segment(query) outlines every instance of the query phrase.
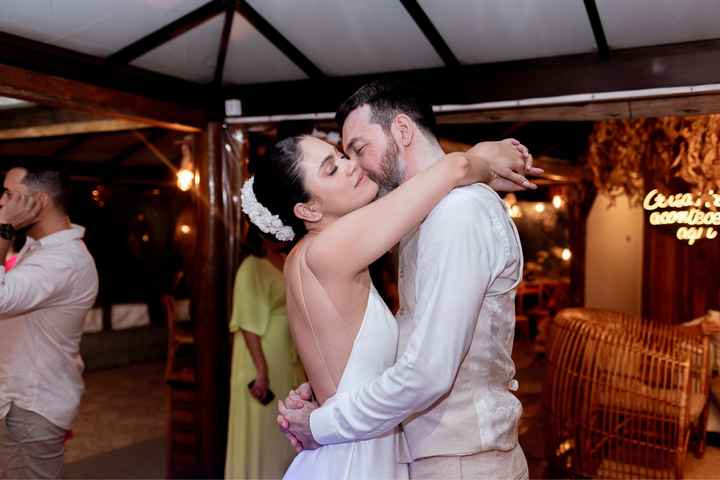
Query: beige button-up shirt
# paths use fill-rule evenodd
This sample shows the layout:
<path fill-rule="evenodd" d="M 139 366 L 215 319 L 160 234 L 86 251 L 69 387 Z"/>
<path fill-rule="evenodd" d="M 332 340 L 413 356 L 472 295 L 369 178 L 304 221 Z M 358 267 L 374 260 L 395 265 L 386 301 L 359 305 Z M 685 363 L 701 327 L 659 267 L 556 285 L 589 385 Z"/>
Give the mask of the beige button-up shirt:
<path fill-rule="evenodd" d="M 511 358 L 515 321 L 514 298 L 522 273 L 522 251 L 517 231 L 501 199 L 488 186 L 478 184 L 454 190 L 439 203 L 418 229 L 403 240 L 400 251 L 400 287 L 401 307 L 397 317 L 400 329 L 400 358 L 384 374 L 356 391 L 336 395 L 311 414 L 310 424 L 314 437 L 322 444 L 362 440 L 380 435 L 403 421 L 411 459 L 442 455 L 464 455 L 491 450 L 510 450 L 517 445 L 518 423 L 522 410 L 520 403 L 510 390 L 516 389 L 515 367 Z"/>
<path fill-rule="evenodd" d="M 19 255 L 16 266 L 8 273 L 0 266 L 0 419 L 6 416 L 11 404 L 35 412 L 59 427 L 69 430 L 77 413 L 84 388 L 82 373 L 84 367 L 79 350 L 85 316 L 95 300 L 98 289 L 98 277 L 94 261 L 82 240 L 84 228 L 76 226 L 35 241 L 30 238 Z"/>

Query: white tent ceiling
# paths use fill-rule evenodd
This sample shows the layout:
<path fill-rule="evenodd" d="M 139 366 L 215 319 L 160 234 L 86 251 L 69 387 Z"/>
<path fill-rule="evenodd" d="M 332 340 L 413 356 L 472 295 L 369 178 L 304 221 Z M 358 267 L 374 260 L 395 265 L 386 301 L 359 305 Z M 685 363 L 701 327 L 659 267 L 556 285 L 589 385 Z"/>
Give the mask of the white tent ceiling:
<path fill-rule="evenodd" d="M 247 0 L 250 6 L 325 75 L 332 77 L 358 74 L 399 71 L 443 66 L 443 60 L 424 32 L 405 7 L 401 0 Z M 417 2 L 461 64 L 476 64 L 594 52 L 598 48 L 583 0 L 418 0 Z M 104 58 L 208 4 L 207 0 L 1 0 L 0 5 L 0 31 L 33 40 Z M 720 0 L 596 0 L 597 9 L 610 49 L 634 47 L 720 38 Z M 131 65 L 199 83 L 208 83 L 213 79 L 221 43 L 225 14 L 221 7 L 216 13 L 188 30 L 132 60 Z M 274 42 L 238 13 L 234 14 L 222 81 L 226 84 L 246 84 L 307 78 L 307 73 Z"/>

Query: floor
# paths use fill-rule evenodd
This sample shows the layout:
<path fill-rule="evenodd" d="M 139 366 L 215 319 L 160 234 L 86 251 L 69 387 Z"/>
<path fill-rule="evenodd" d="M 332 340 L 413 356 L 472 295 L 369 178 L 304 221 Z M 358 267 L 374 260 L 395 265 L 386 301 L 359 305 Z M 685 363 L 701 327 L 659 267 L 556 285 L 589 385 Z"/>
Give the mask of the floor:
<path fill-rule="evenodd" d="M 164 478 L 164 447 L 166 407 L 164 376 L 164 363 L 152 363 L 113 369 L 92 371 L 85 376 L 86 390 L 78 418 L 73 428 L 73 437 L 66 445 L 65 478 Z"/>
<path fill-rule="evenodd" d="M 162 362 L 91 372 L 86 376 L 86 392 L 74 430 L 75 437 L 67 443 L 65 479 L 110 478 L 114 479 L 164 478 L 164 434 L 166 401 Z M 524 413 L 519 426 L 520 442 L 527 457 L 532 479 L 549 478 L 548 464 L 544 457 L 543 415 L 541 398 L 544 375 L 544 364 L 535 360 L 531 344 L 526 341 L 518 341 L 513 355 L 518 368 L 517 378 L 521 384 L 517 394 L 523 403 Z M 684 478 L 693 479 L 720 478 L 720 448 L 709 446 L 703 459 L 699 460 L 688 454 Z"/>

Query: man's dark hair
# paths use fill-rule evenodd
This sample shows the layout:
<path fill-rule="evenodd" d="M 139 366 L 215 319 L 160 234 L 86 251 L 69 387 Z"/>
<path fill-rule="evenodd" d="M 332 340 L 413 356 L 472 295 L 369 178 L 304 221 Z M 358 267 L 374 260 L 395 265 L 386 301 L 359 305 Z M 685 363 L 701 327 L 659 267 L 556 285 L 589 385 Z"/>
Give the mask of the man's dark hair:
<path fill-rule="evenodd" d="M 365 105 L 369 105 L 371 110 L 371 121 L 380 124 L 385 131 L 389 132 L 392 121 L 398 114 L 408 115 L 424 132 L 435 136 L 436 120 L 431 105 L 425 101 L 420 93 L 412 87 L 396 82 L 379 80 L 364 85 L 351 96 L 341 104 L 336 114 L 335 119 L 340 129 L 352 111 Z"/>
<path fill-rule="evenodd" d="M 68 213 L 70 194 L 70 183 L 68 177 L 58 168 L 43 161 L 16 161 L 11 164 L 8 169 L 20 168 L 25 170 L 26 174 L 22 181 L 30 190 L 38 192 L 45 192 L 52 198 L 55 205 L 62 211 Z"/>

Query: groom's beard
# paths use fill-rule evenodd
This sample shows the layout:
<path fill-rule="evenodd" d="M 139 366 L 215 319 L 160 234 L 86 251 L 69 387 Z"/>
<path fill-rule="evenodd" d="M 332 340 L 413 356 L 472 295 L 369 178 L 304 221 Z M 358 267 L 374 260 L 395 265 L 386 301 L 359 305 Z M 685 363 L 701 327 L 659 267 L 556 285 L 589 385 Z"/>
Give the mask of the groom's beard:
<path fill-rule="evenodd" d="M 388 135 L 388 144 L 382 156 L 380 165 L 381 171 L 378 173 L 368 171 L 367 174 L 372 180 L 378 184 L 379 190 L 378 195 L 382 196 L 397 188 L 402 182 L 404 175 L 404 171 L 400 168 L 399 151 L 399 147 L 392 137 Z"/>

